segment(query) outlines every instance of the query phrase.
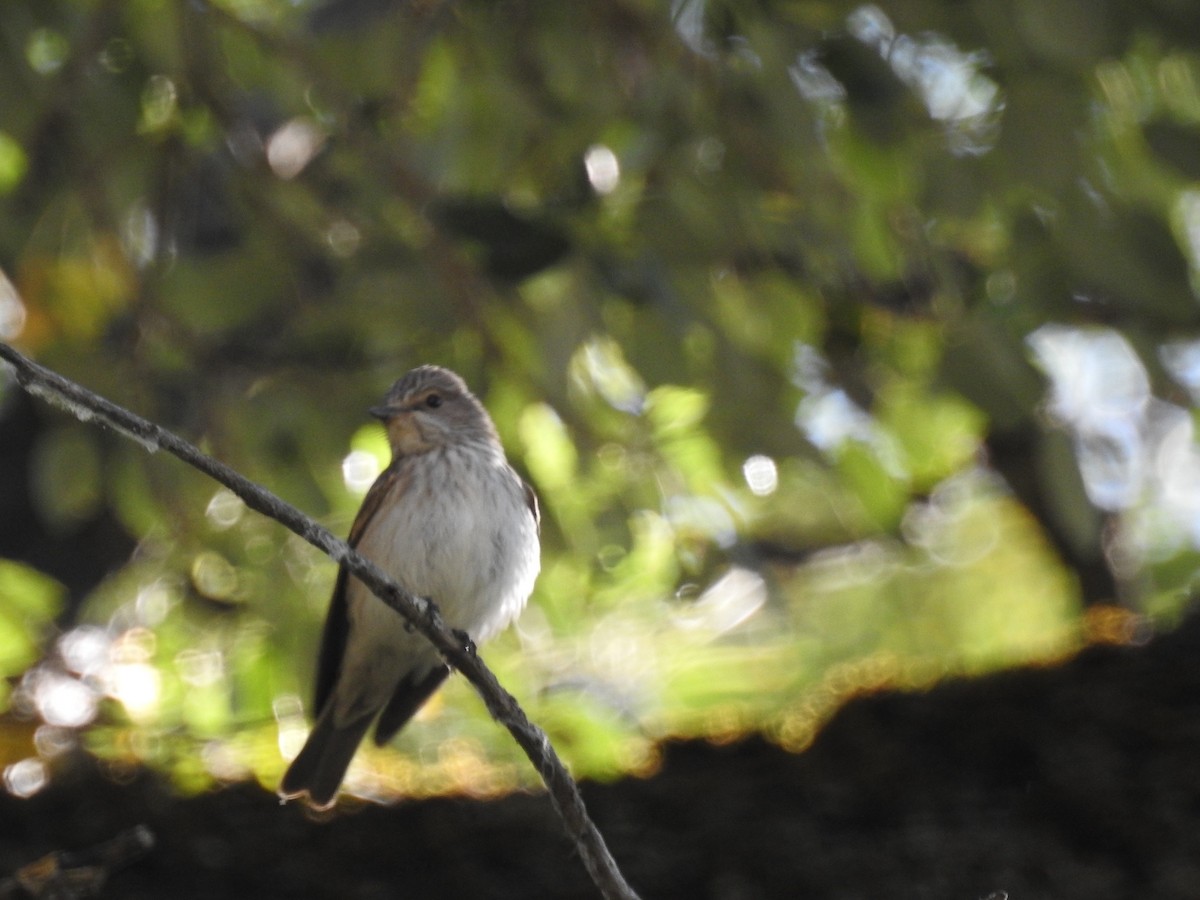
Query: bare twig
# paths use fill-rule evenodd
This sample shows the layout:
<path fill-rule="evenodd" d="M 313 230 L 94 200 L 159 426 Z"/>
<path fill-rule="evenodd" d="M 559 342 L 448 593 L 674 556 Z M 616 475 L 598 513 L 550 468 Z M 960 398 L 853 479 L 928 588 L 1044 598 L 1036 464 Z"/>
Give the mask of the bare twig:
<path fill-rule="evenodd" d="M 276 520 L 341 564 L 388 605 L 399 612 L 438 649 L 447 662 L 463 674 L 478 692 L 493 717 L 507 728 L 542 777 L 552 800 L 591 877 L 604 897 L 636 900 L 637 895 L 624 880 L 601 835 L 587 813 L 580 792 L 544 732 L 532 722 L 471 647 L 465 645 L 443 621 L 434 604 L 406 593 L 378 568 L 305 514 L 169 431 L 88 390 L 53 371 L 37 364 L 2 342 L 0 356 L 13 367 L 18 381 L 28 392 L 86 422 L 95 421 L 116 430 L 153 452 L 163 449 L 225 486 L 253 509 Z"/>
<path fill-rule="evenodd" d="M 47 900 L 77 900 L 100 896 L 111 874 L 136 862 L 153 848 L 155 841 L 153 833 L 146 825 L 140 825 L 120 833 L 114 838 L 81 851 L 59 851 L 51 853 L 19 869 L 14 875 L 0 880 L 0 900 L 15 900 L 19 898 L 43 898 Z"/>

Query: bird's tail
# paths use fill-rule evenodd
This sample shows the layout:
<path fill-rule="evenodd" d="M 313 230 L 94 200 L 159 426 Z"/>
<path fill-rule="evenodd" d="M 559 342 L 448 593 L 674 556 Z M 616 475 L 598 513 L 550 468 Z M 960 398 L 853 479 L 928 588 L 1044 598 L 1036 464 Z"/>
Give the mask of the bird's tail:
<path fill-rule="evenodd" d="M 307 794 L 311 805 L 318 809 L 326 809 L 332 806 L 339 787 L 354 755 L 373 717 L 368 714 L 347 725 L 338 726 L 334 722 L 332 697 L 318 718 L 303 747 L 284 775 L 278 793 L 286 801 Z"/>

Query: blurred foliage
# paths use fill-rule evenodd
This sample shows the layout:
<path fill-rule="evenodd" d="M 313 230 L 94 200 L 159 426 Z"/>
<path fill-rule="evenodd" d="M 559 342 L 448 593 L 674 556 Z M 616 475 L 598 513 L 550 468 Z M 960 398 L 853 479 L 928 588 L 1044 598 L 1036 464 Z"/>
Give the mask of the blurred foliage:
<path fill-rule="evenodd" d="M 1063 656 L 1090 639 L 1133 640 L 1136 615 L 1168 624 L 1186 605 L 1200 547 L 1200 470 L 1190 400 L 1199 387 L 1200 9 L 1168 0 L 757 3 L 710 0 L 568 4 L 426 0 L 10 0 L 0 21 L 0 339 L 187 437 L 343 533 L 388 451 L 364 410 L 409 366 L 432 361 L 456 368 L 487 402 L 512 458 L 541 493 L 544 572 L 528 612 L 483 653 L 582 776 L 653 771 L 658 740 L 675 734 L 727 739 L 753 729 L 800 749 L 837 704 L 854 693 Z M 46 756 L 75 734 L 111 761 L 151 760 L 191 788 L 250 775 L 272 784 L 302 737 L 313 657 L 334 564 L 201 477 L 122 438 L 38 407 L 25 465 L 0 473 L 0 497 L 27 496 L 31 517 L 15 530 L 48 542 L 101 520 L 129 535 L 137 552 L 58 612 L 59 593 L 26 567 L 0 560 L 0 663 L 17 681 L 12 716 L 44 722 L 36 748 Z M 458 790 L 487 794 L 531 781 L 529 768 L 461 681 L 453 681 L 389 749 L 364 748 L 350 783 L 366 796 Z M 0 380 L 0 429 L 17 417 L 17 387 Z"/>
<path fill-rule="evenodd" d="M 0 650 L 0 672 L 6 679 L 20 675 L 40 657 L 39 646 L 62 604 L 61 589 L 49 578 L 27 567 L 11 561 L 0 561 Z M 0 701 L 7 701 L 9 691 L 7 682 L 0 682 Z"/>

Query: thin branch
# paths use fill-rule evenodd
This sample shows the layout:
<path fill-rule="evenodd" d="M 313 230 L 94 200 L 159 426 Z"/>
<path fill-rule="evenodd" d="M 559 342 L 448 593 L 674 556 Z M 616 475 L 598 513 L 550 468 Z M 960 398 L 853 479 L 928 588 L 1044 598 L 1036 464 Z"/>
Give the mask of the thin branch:
<path fill-rule="evenodd" d="M 476 689 L 493 717 L 507 728 L 545 782 L 551 799 L 596 886 L 605 898 L 637 900 L 637 895 L 624 880 L 601 835 L 587 814 L 580 792 L 544 732 L 530 720 L 470 645 L 465 647 L 443 620 L 434 604 L 405 592 L 376 566 L 302 512 L 165 429 L 88 390 L 53 371 L 36 364 L 6 344 L 0 342 L 0 357 L 13 367 L 18 381 L 27 392 L 87 422 L 98 421 L 142 445 L 149 453 L 163 449 L 227 487 L 254 510 L 276 520 L 341 564 L 384 602 L 406 618 Z"/>
<path fill-rule="evenodd" d="M 80 851 L 56 851 L 20 868 L 11 876 L 0 880 L 0 900 L 17 900 L 21 898 L 53 898 L 57 900 L 73 900 L 100 896 L 110 875 L 132 864 L 149 853 L 155 843 L 154 833 L 145 824 L 120 832 L 116 837 Z"/>

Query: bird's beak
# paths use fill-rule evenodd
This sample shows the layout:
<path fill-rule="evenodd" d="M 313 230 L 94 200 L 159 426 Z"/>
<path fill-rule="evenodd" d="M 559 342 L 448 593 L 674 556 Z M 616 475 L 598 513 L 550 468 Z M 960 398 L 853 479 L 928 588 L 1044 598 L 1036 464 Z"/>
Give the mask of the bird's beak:
<path fill-rule="evenodd" d="M 385 422 L 397 414 L 400 411 L 394 407 L 388 406 L 377 406 L 369 408 L 368 413 L 374 417 Z"/>

